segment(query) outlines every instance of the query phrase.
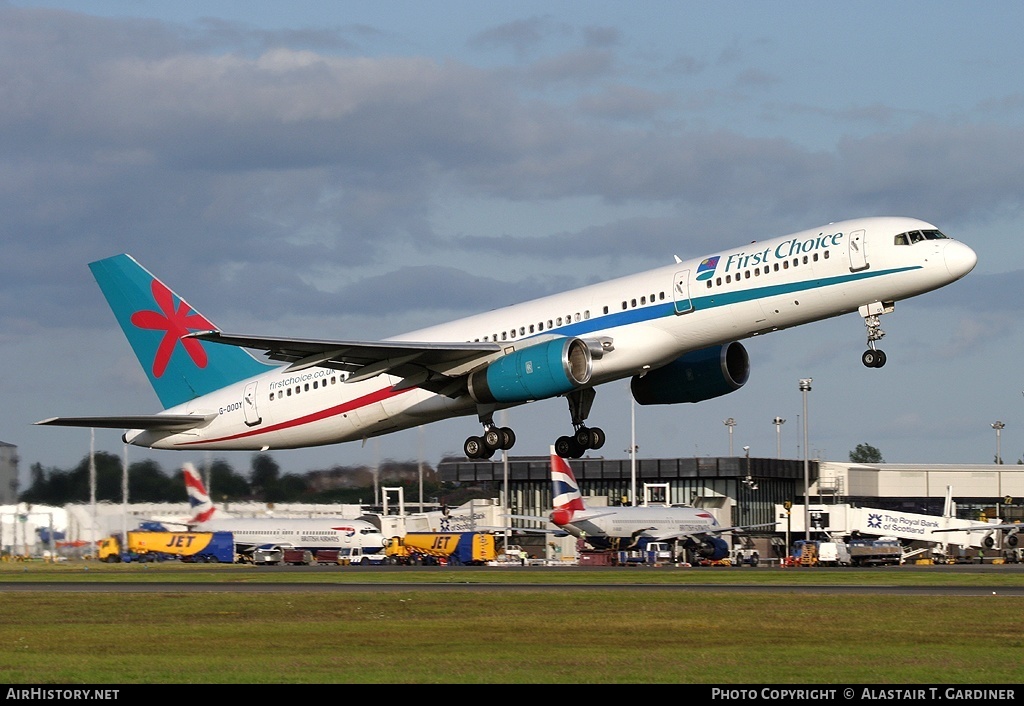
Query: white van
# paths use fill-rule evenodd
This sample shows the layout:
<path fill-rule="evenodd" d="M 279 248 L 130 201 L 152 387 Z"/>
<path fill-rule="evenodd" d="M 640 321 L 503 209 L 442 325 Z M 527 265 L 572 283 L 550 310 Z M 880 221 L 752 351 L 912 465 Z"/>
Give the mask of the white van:
<path fill-rule="evenodd" d="M 820 542 L 818 548 L 818 564 L 826 566 L 847 566 L 851 564 L 849 548 L 844 542 Z"/>

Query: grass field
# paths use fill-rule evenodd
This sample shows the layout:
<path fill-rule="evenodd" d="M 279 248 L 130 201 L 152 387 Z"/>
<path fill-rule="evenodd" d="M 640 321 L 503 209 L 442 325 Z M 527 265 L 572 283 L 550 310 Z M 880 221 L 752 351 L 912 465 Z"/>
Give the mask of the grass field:
<path fill-rule="evenodd" d="M 293 571 L 238 566 L 104 565 L 92 563 L 0 565 L 4 618 L 0 625 L 0 682 L 8 684 L 501 684 L 505 683 L 878 684 L 1009 684 L 1024 681 L 1017 652 L 1024 642 L 1024 599 L 1012 596 L 887 595 L 834 588 L 857 584 L 1021 586 L 1024 573 L 1014 570 L 972 573 L 942 567 L 826 570 L 728 569 L 601 569 L 584 571 L 495 569 L 411 569 L 367 572 L 359 567 L 323 567 Z M 326 592 L 289 587 L 285 592 L 253 593 L 233 591 L 230 585 L 279 582 L 390 584 L 389 591 Z M 156 592 L 78 592 L 58 589 L 112 582 L 214 583 L 226 590 L 194 593 L 162 588 Z M 680 590 L 675 586 L 700 583 L 777 585 L 778 590 Z M 558 590 L 527 586 L 466 590 L 468 584 L 569 584 Z M 57 590 L 4 591 L 7 585 L 28 582 L 54 583 Z M 424 583 L 447 585 L 443 590 L 426 590 Z"/>

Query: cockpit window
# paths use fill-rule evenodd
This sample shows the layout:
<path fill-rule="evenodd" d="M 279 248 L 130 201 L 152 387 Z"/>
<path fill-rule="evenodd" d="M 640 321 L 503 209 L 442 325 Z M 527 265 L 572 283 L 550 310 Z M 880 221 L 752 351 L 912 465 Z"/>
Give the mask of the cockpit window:
<path fill-rule="evenodd" d="M 895 245 L 910 245 L 925 240 L 935 240 L 948 238 L 944 234 L 937 230 L 925 230 L 921 231 L 911 231 L 899 234 L 895 236 L 894 241 Z"/>

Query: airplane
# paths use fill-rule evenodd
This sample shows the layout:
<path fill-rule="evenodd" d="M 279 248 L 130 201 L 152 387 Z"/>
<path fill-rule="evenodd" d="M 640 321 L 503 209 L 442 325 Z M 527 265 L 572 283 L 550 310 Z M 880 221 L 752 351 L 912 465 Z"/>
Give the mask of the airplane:
<path fill-rule="evenodd" d="M 720 525 L 713 514 L 703 509 L 689 506 L 659 505 L 587 508 L 574 475 L 567 461 L 552 446 L 550 452 L 553 510 L 547 518 L 522 515 L 509 515 L 520 519 L 545 520 L 598 549 L 628 549 L 637 545 L 641 539 L 659 542 L 678 541 L 683 548 L 704 559 L 712 561 L 727 558 L 730 554 L 730 544 L 719 535 L 730 532 L 739 533 L 758 527 L 775 527 L 774 523 L 728 527 Z"/>
<path fill-rule="evenodd" d="M 233 533 L 236 551 L 241 554 L 250 554 L 258 548 L 304 549 L 314 552 L 321 549 L 339 549 L 361 547 L 363 554 L 377 554 L 382 552 L 387 541 L 377 526 L 364 520 L 341 518 L 266 518 L 216 517 L 217 511 L 198 472 L 192 463 L 184 463 L 183 468 L 184 481 L 193 515 L 186 522 L 164 522 L 164 524 L 183 524 L 191 531 L 227 531 Z"/>
<path fill-rule="evenodd" d="M 857 311 L 865 321 L 868 347 L 861 357 L 864 365 L 878 369 L 887 359 L 875 343 L 884 336 L 878 317 L 893 311 L 896 302 L 946 286 L 969 273 L 978 261 L 975 252 L 925 221 L 904 217 L 870 217 L 839 222 L 685 261 L 678 258 L 662 267 L 479 314 L 380 341 L 298 339 L 225 333 L 126 253 L 90 263 L 91 270 L 165 409 L 159 413 L 123 416 L 53 417 L 35 424 L 125 429 L 124 443 L 154 449 L 267 451 L 362 440 L 452 417 L 476 415 L 484 430 L 465 439 L 464 452 L 471 459 L 488 458 L 515 445 L 514 430 L 494 424 L 495 411 L 562 395 L 568 403 L 573 431 L 554 442 L 559 456 L 576 458 L 605 444 L 604 430 L 586 425 L 599 385 L 629 378 L 634 401 L 643 405 L 695 403 L 733 392 L 748 382 L 750 357 L 739 340 Z M 270 362 L 259 360 L 246 349 L 262 351 Z"/>
<path fill-rule="evenodd" d="M 684 548 L 706 559 L 715 560 L 729 556 L 729 544 L 719 536 L 728 532 L 740 532 L 757 527 L 775 527 L 774 523 L 728 527 L 720 525 L 713 514 L 703 509 L 680 505 L 657 505 L 587 508 L 574 475 L 568 463 L 552 445 L 550 453 L 553 510 L 548 516 L 508 515 L 509 518 L 551 522 L 558 530 L 543 529 L 513 528 L 522 531 L 572 535 L 599 549 L 626 549 L 636 546 L 641 539 L 660 542 L 680 541 Z"/>
<path fill-rule="evenodd" d="M 995 545 L 995 537 L 997 532 L 1001 533 L 1004 544 L 1009 547 L 1014 548 L 1018 545 L 1020 531 L 1024 526 L 1018 522 L 1010 523 L 991 523 L 969 520 L 957 519 L 954 514 L 953 497 L 953 488 L 947 484 L 942 516 L 942 521 L 946 526 L 942 528 L 931 529 L 931 533 L 945 533 L 962 532 L 969 536 L 975 532 L 986 533 L 980 542 L 985 548 L 992 549 Z"/>
<path fill-rule="evenodd" d="M 1002 534 L 1003 543 L 1007 546 L 1012 548 L 1018 546 L 1020 529 L 1024 529 L 1024 525 L 1018 522 L 1010 523 L 986 523 L 970 521 L 970 524 L 960 527 L 950 527 L 930 530 L 934 533 L 944 533 L 961 532 L 969 535 L 976 532 L 986 533 L 980 542 L 988 549 L 995 547 L 995 534 L 998 532 Z"/>

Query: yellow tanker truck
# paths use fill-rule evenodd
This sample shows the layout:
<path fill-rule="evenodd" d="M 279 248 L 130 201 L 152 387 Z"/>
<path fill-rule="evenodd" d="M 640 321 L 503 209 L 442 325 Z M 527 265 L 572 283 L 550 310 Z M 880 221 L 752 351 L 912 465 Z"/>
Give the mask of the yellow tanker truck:
<path fill-rule="evenodd" d="M 144 562 L 174 560 L 189 562 L 201 562 L 234 563 L 235 557 L 233 535 L 229 532 L 181 532 L 136 530 L 127 532 L 127 543 L 124 547 L 120 533 L 101 540 L 97 558 L 108 563 L 125 562 Z"/>
<path fill-rule="evenodd" d="M 494 560 L 497 554 L 494 535 L 485 533 L 441 533 L 411 532 L 401 537 L 395 536 L 389 539 L 385 547 L 385 563 L 393 565 L 427 565 L 434 564 L 457 565 L 482 565 Z"/>

